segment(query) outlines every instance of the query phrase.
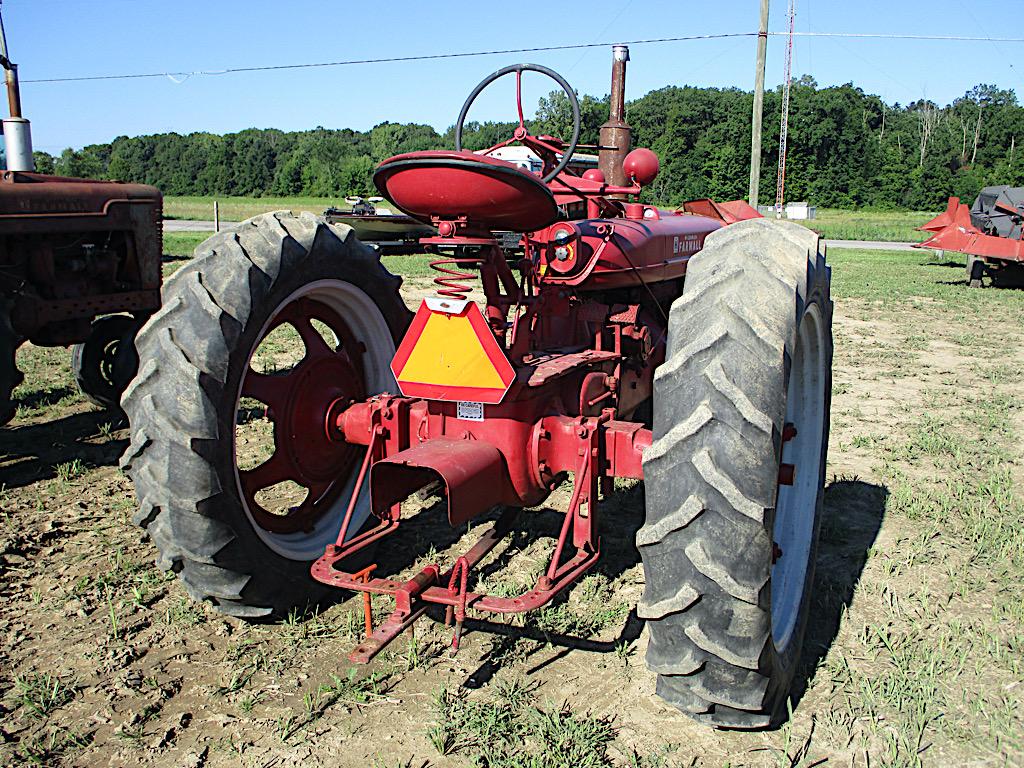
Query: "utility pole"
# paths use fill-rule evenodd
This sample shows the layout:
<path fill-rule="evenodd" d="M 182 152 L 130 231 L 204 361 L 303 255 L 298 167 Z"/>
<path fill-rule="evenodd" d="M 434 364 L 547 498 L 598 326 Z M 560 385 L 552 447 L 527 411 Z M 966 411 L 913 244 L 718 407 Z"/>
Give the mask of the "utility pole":
<path fill-rule="evenodd" d="M 748 198 L 750 205 L 756 208 L 758 201 L 762 138 L 762 125 L 763 105 L 769 8 L 769 0 L 761 0 L 760 9 L 760 22 L 757 49 L 757 58 L 755 70 L 755 83 L 752 116 L 751 156 L 750 163 L 750 178 Z"/>

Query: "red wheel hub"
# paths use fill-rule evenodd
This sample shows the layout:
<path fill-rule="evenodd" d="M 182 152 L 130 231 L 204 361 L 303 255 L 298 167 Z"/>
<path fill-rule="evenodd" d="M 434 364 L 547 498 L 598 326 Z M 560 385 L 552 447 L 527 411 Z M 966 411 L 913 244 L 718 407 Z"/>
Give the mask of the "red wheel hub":
<path fill-rule="evenodd" d="M 255 522 L 266 530 L 276 533 L 310 531 L 321 514 L 331 507 L 343 489 L 349 473 L 359 454 L 358 448 L 329 438 L 325 425 L 330 406 L 338 400 L 353 402 L 365 399 L 364 377 L 361 361 L 363 349 L 342 317 L 325 303 L 309 298 L 300 298 L 282 307 L 256 346 L 278 327 L 287 323 L 296 329 L 305 347 L 304 358 L 293 368 L 281 374 L 261 374 L 248 367 L 241 383 L 241 396 L 255 399 L 266 404 L 268 417 L 274 422 L 274 453 L 256 468 L 237 471 L 242 496 Z M 280 514 L 268 511 L 256 499 L 257 492 L 289 480 L 308 490 L 301 504 Z M 332 330 L 339 343 L 336 347 L 330 345 L 311 323 L 316 319 Z"/>

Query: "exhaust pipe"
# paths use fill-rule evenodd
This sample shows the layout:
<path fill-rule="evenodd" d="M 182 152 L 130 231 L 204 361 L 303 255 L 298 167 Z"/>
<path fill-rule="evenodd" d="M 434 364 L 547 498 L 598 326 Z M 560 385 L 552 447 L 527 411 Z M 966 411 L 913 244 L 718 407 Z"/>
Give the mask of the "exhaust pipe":
<path fill-rule="evenodd" d="M 9 60 L 5 33 L 1 15 L 0 17 L 0 65 L 4 68 L 10 113 L 10 117 L 2 120 L 5 145 L 7 170 L 31 172 L 35 170 L 31 139 L 30 122 L 22 116 L 21 109 L 20 89 L 18 81 L 17 66 Z"/>
<path fill-rule="evenodd" d="M 599 134 L 599 168 L 604 175 L 607 183 L 618 186 L 627 186 L 629 182 L 623 170 L 622 164 L 631 147 L 631 128 L 624 120 L 626 63 L 629 59 L 629 50 L 627 45 L 614 45 L 613 51 L 612 73 L 609 120 L 601 126 Z"/>

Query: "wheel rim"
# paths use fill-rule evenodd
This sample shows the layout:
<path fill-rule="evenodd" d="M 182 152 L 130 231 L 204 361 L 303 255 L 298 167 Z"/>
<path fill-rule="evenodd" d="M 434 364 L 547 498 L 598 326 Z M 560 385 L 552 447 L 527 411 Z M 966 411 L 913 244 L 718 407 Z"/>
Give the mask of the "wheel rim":
<path fill-rule="evenodd" d="M 99 378 L 103 385 L 108 388 L 111 393 L 116 391 L 115 365 L 121 339 L 114 338 L 105 341 L 100 354 L 100 358 L 98 362 L 97 371 Z"/>
<path fill-rule="evenodd" d="M 235 397 L 236 425 L 232 440 L 236 485 L 241 503 L 257 535 L 273 550 L 289 559 L 306 560 L 317 557 L 337 536 L 344 508 L 353 492 L 355 471 L 361 454 L 360 448 L 328 439 L 325 426 L 328 408 L 337 400 L 357 402 L 372 394 L 395 389 L 389 366 L 395 347 L 384 317 L 368 295 L 347 281 L 324 280 L 307 284 L 283 300 L 270 315 L 251 350 Z M 354 513 L 352 530 L 357 530 L 369 512 L 364 488 Z M 254 422 L 248 418 L 253 400 L 264 410 L 264 422 Z M 253 441 L 268 455 L 256 460 L 244 455 Z M 256 371 L 262 364 L 279 370 L 281 359 L 292 365 L 284 370 Z M 261 441 L 256 428 L 265 433 Z"/>
<path fill-rule="evenodd" d="M 792 485 L 779 485 L 773 528 L 774 565 L 771 570 L 771 600 L 772 636 L 776 649 L 781 653 L 789 646 L 797 626 L 809 567 L 817 504 L 820 487 L 826 372 L 824 325 L 819 305 L 810 303 L 801 321 L 790 374 L 785 421 L 796 429 L 796 435 L 783 443 L 782 462 L 796 467 Z"/>

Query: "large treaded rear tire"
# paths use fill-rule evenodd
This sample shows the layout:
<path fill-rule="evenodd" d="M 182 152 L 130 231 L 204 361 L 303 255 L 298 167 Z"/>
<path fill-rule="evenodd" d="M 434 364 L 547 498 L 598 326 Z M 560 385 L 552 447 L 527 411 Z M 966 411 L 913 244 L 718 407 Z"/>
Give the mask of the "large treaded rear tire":
<path fill-rule="evenodd" d="M 288 556 L 268 543 L 269 536 L 257 528 L 243 503 L 236 478 L 234 435 L 241 383 L 252 354 L 277 309 L 292 296 L 313 284 L 344 287 L 382 317 L 373 319 L 391 350 L 380 350 L 389 363 L 395 342 L 405 331 L 410 315 L 397 292 L 402 280 L 386 271 L 373 251 L 358 241 L 347 226 L 331 225 L 314 215 L 277 212 L 256 217 L 208 240 L 197 248 L 193 259 L 164 284 L 162 307 L 136 336 L 141 368 L 121 399 L 131 425 L 131 442 L 120 463 L 134 481 L 140 505 L 134 521 L 146 529 L 159 551 L 158 566 L 176 572 L 190 595 L 230 615 L 252 618 L 285 616 L 292 609 L 314 604 L 325 596 L 328 590 L 309 576 L 310 556 Z M 375 380 L 393 376 L 378 372 Z"/>
<path fill-rule="evenodd" d="M 13 417 L 16 411 L 12 396 L 13 390 L 23 381 L 24 376 L 16 365 L 15 355 L 20 341 L 11 324 L 9 314 L 9 302 L 0 297 L 0 426 L 7 424 Z"/>
<path fill-rule="evenodd" d="M 832 358 L 830 276 L 817 235 L 796 224 L 757 219 L 728 226 L 709 235 L 703 250 L 690 261 L 683 294 L 671 308 L 666 362 L 656 372 L 654 388 L 654 442 L 645 455 L 646 521 L 636 537 L 647 581 L 637 613 L 648 621 L 650 640 L 645 662 L 658 675 L 657 692 L 668 702 L 699 721 L 719 727 L 747 729 L 770 727 L 783 718 L 806 624 L 820 514 L 828 433 Z M 779 475 L 791 372 L 805 317 L 815 325 L 821 372 L 813 390 L 810 418 L 802 454 L 810 466 L 796 467 L 809 503 L 796 524 L 799 541 L 788 555 L 798 576 L 804 567 L 802 588 L 793 587 L 785 634 L 773 633 L 772 579 L 777 498 L 781 509 Z"/>

